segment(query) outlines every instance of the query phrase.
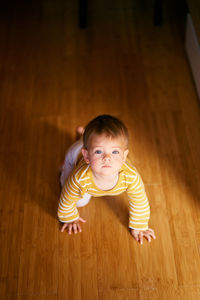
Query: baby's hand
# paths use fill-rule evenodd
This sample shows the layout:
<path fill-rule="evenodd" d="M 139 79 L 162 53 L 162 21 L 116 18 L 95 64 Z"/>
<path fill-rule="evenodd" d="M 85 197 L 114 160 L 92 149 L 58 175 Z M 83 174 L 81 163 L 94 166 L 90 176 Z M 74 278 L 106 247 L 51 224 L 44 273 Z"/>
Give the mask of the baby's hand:
<path fill-rule="evenodd" d="M 152 238 L 155 239 L 156 237 L 154 231 L 154 230 L 149 228 L 148 230 L 143 231 L 132 229 L 131 228 L 131 233 L 136 241 L 137 241 L 141 244 L 143 244 L 143 237 L 144 237 L 149 241 L 147 242 L 151 242 Z"/>
<path fill-rule="evenodd" d="M 61 231 L 61 232 L 65 232 L 64 231 L 67 227 L 68 231 L 68 233 L 70 236 L 73 230 L 76 235 L 77 233 L 82 231 L 81 227 L 80 222 L 84 223 L 87 221 L 85 220 L 80 217 L 79 219 L 75 221 L 70 223 L 66 223 L 62 226 Z"/>

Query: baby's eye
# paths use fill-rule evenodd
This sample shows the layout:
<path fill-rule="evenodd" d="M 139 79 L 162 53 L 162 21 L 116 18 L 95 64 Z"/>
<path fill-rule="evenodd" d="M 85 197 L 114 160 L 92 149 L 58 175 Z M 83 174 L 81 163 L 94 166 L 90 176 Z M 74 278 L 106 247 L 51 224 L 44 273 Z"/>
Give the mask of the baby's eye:
<path fill-rule="evenodd" d="M 115 150 L 111 153 L 115 154 L 119 154 L 119 151 L 117 150 Z"/>
<path fill-rule="evenodd" d="M 97 150 L 96 149 L 95 154 L 102 154 L 102 151 L 101 150 Z"/>

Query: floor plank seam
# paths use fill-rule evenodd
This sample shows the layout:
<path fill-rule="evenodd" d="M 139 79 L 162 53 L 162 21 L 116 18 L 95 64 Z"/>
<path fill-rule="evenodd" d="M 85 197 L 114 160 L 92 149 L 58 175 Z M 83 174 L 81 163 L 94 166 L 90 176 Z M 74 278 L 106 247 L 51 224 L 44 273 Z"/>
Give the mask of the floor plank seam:
<path fill-rule="evenodd" d="M 117 288 L 113 287 L 110 287 L 112 288 L 99 289 L 99 292 L 111 291 L 109 290 L 114 291 L 137 291 L 141 288 L 121 288 L 115 287 Z"/>
<path fill-rule="evenodd" d="M 162 184 L 160 183 L 151 183 L 153 184 L 150 183 L 148 184 L 143 184 L 146 186 L 162 186 Z"/>

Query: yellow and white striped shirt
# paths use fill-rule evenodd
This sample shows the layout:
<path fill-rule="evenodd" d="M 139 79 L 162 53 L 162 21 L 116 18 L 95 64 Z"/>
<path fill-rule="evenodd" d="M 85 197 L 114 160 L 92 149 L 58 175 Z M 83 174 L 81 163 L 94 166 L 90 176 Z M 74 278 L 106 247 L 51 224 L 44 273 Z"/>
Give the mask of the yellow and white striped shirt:
<path fill-rule="evenodd" d="M 92 171 L 89 165 L 82 160 L 76 166 L 67 180 L 62 190 L 59 202 L 58 213 L 58 217 L 61 222 L 65 223 L 72 222 L 79 219 L 79 214 L 76 206 L 76 202 L 82 198 L 86 192 L 87 193 L 95 197 L 118 195 L 126 191 L 129 199 L 129 228 L 140 230 L 144 230 L 148 229 L 148 222 L 150 215 L 150 210 L 148 201 L 145 190 L 144 185 L 140 176 L 135 167 L 133 167 L 128 158 L 122 166 L 119 172 L 119 178 L 117 183 L 112 189 L 104 191 L 98 188 L 95 184 L 93 178 Z"/>

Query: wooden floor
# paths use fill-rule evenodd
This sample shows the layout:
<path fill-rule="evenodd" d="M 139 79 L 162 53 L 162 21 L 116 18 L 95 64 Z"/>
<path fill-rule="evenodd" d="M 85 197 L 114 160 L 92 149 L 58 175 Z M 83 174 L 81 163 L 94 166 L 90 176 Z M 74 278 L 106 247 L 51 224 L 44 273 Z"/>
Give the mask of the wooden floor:
<path fill-rule="evenodd" d="M 43 299 L 54 300 L 109 300 L 116 299 L 153 300 L 200 299 L 200 108 L 184 49 L 184 21 L 178 9 L 173 7 L 173 3 L 165 6 L 163 27 L 152 26 L 153 1 L 126 0 L 108 1 L 90 1 L 89 26 L 85 31 L 78 28 L 78 1 L 57 0 L 13 1 L 9 4 L 5 0 L 0 9 L 0 218 L 0 299 L 37 300 Z M 118 197 L 94 198 L 88 206 L 80 209 L 81 217 L 88 219 L 81 234 L 72 237 L 60 232 L 60 226 L 55 215 L 60 191 L 58 171 L 67 148 L 74 141 L 76 125 L 87 123 L 90 119 L 102 113 L 108 113 L 120 117 L 128 126 L 131 138 L 130 147 L 131 157 L 143 178 L 151 206 L 150 226 L 156 231 L 157 239 L 150 244 L 145 242 L 143 246 L 136 243 L 128 231 L 128 204 L 125 194 Z"/>

